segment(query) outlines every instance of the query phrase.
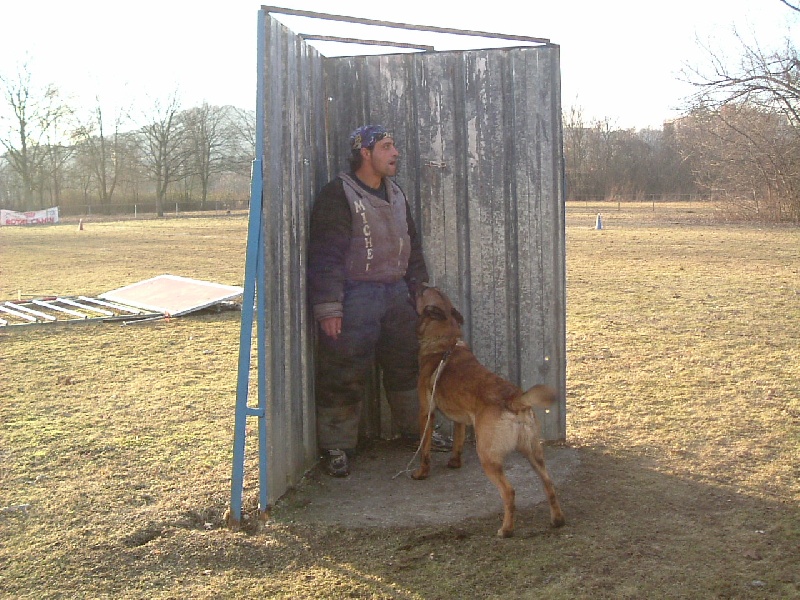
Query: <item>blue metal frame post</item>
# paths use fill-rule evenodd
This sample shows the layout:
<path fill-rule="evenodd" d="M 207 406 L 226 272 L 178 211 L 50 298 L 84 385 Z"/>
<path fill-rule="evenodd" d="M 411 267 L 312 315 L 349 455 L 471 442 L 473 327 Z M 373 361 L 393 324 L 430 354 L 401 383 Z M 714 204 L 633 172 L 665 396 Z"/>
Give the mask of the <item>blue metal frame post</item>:
<path fill-rule="evenodd" d="M 258 14 L 258 56 L 255 158 L 253 162 L 251 176 L 251 192 L 245 266 L 245 277 L 243 294 L 236 401 L 230 507 L 227 518 L 228 527 L 239 528 L 242 516 L 242 501 L 244 481 L 244 465 L 247 416 L 258 416 L 259 444 L 259 512 L 262 519 L 268 515 L 267 472 L 266 389 L 266 369 L 264 353 L 266 337 L 264 290 L 259 288 L 265 285 L 265 254 L 263 240 L 263 105 L 265 45 L 264 36 L 266 13 L 261 9 Z M 249 377 L 251 362 L 252 332 L 254 313 L 254 304 L 257 315 L 258 395 L 258 408 L 248 407 Z"/>

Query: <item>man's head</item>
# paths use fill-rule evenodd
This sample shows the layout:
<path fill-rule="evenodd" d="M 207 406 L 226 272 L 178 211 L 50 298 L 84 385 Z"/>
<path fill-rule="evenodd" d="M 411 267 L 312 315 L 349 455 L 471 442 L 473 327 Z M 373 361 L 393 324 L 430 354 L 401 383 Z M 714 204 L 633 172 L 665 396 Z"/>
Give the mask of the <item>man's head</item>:
<path fill-rule="evenodd" d="M 397 170 L 397 161 L 400 155 L 395 146 L 392 134 L 381 125 L 365 125 L 352 132 L 350 136 L 351 155 L 350 164 L 352 170 L 357 173 L 363 173 L 380 178 L 395 175 Z"/>
<path fill-rule="evenodd" d="M 350 135 L 350 142 L 352 153 L 358 153 L 361 148 L 373 148 L 376 143 L 386 137 L 393 137 L 382 125 L 364 125 L 353 131 Z"/>

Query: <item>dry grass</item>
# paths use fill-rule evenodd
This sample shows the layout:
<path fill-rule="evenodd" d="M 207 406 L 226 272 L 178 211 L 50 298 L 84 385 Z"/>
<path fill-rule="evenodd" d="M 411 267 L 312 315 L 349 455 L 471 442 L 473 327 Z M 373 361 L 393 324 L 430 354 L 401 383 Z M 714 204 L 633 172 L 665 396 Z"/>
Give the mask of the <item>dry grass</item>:
<path fill-rule="evenodd" d="M 712 208 L 701 205 L 568 206 L 568 443 L 578 451 L 581 462 L 573 480 L 559 490 L 569 524 L 558 532 L 546 529 L 546 506 L 520 516 L 517 538 L 495 540 L 496 518 L 478 519 L 458 527 L 357 530 L 307 525 L 296 519 L 291 506 L 279 507 L 272 522 L 255 534 L 228 532 L 221 520 L 228 503 L 239 314 L 197 315 L 164 322 L 126 326 L 116 324 L 0 329 L 0 596 L 11 598 L 213 598 L 224 597 L 318 598 L 800 598 L 800 279 L 800 229 L 715 225 Z M 235 285 L 242 283 L 246 219 L 233 217 L 92 223 L 33 228 L 0 230 L 0 300 L 19 294 L 95 294 L 165 272 Z M 603 211 L 605 230 L 594 230 L 596 212 Z"/>
<path fill-rule="evenodd" d="M 16 299 L 19 295 L 55 295 L 97 294 L 144 279 L 166 273 L 179 274 L 229 285 L 242 285 L 247 228 L 247 215 L 237 214 L 232 216 L 111 221 L 84 221 L 84 230 L 79 230 L 77 219 L 70 219 L 58 225 L 35 228 L 3 227 L 0 234 L 0 300 Z"/>

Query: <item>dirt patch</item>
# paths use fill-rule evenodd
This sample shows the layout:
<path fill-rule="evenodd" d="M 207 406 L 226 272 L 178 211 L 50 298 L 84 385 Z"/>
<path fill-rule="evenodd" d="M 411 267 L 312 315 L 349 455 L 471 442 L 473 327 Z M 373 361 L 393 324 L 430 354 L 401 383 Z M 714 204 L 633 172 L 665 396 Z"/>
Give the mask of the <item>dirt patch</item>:
<path fill-rule="evenodd" d="M 502 502 L 496 487 L 488 480 L 479 464 L 474 442 L 465 444 L 464 463 L 461 469 L 449 469 L 446 465 L 450 453 L 432 453 L 432 475 L 425 481 L 415 481 L 410 476 L 410 469 L 416 468 L 419 462 L 412 451 L 397 442 L 378 441 L 360 452 L 352 463 L 351 474 L 348 478 L 332 478 L 315 468 L 300 485 L 277 504 L 273 513 L 276 518 L 341 525 L 347 527 L 408 526 L 412 511 L 415 525 L 434 525 L 455 524 L 471 518 L 498 515 L 498 526 L 502 515 Z M 524 509 L 546 501 L 540 480 L 526 460 L 517 453 L 511 453 L 506 462 L 506 474 L 515 489 L 517 509 Z M 545 452 L 547 468 L 556 486 L 567 481 L 579 462 L 577 452 L 569 447 L 547 446 Z"/>

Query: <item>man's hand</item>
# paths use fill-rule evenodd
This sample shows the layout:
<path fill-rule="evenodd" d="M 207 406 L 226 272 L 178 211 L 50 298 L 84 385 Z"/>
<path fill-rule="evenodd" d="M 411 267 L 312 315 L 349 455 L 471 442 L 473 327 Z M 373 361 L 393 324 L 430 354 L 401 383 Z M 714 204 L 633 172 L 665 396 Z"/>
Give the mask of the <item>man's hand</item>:
<path fill-rule="evenodd" d="M 330 317 L 321 320 L 320 325 L 324 333 L 335 340 L 337 339 L 339 334 L 341 334 L 342 322 L 342 317 Z"/>

